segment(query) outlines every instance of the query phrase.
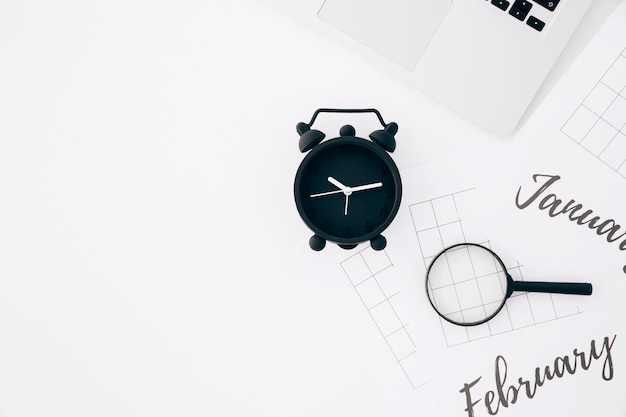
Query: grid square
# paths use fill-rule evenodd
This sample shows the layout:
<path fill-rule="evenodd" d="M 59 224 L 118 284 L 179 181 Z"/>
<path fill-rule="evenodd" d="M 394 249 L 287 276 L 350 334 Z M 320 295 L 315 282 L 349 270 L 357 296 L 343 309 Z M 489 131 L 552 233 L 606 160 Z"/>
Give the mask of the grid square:
<path fill-rule="evenodd" d="M 481 296 L 484 303 L 500 303 L 505 298 L 506 284 L 506 279 L 504 275 L 495 273 L 484 276 L 481 276 L 477 281 Z"/>
<path fill-rule="evenodd" d="M 620 132 L 615 137 L 610 143 L 600 156 L 604 162 L 612 168 L 616 170 L 620 168 L 626 159 L 626 136 Z"/>
<path fill-rule="evenodd" d="M 377 251 L 372 249 L 368 247 L 361 252 L 361 256 L 362 256 L 371 273 L 376 274 L 392 265 L 390 260 L 385 251 Z"/>
<path fill-rule="evenodd" d="M 484 338 L 491 336 L 491 331 L 487 323 L 484 324 L 473 326 L 467 328 L 467 332 L 470 340 L 476 340 Z"/>
<path fill-rule="evenodd" d="M 511 297 L 507 301 L 507 306 L 512 325 L 515 329 L 529 326 L 535 324 L 528 299 L 525 294 L 521 294 Z"/>
<path fill-rule="evenodd" d="M 433 295 L 432 299 L 433 303 L 436 307 L 437 311 L 442 314 L 447 316 L 453 313 L 459 312 L 461 310 L 457 296 L 454 286 L 448 286 L 446 287 L 442 287 L 437 289 L 433 289 L 432 294 Z"/>
<path fill-rule="evenodd" d="M 559 294 L 552 294 L 552 299 L 554 307 L 557 317 L 564 317 L 578 313 L 578 307 L 574 300 L 572 296 Z"/>
<path fill-rule="evenodd" d="M 599 116 L 595 114 L 590 110 L 584 106 L 580 106 L 564 126 L 561 131 L 577 142 L 579 142 L 586 136 L 598 119 Z"/>
<path fill-rule="evenodd" d="M 472 280 L 457 284 L 456 285 L 456 290 L 460 305 L 465 315 L 465 310 L 472 309 L 479 306 L 482 306 L 482 302 L 478 285 L 476 280 Z"/>
<path fill-rule="evenodd" d="M 465 310 L 464 309 L 462 313 L 463 317 L 463 322 L 467 323 L 471 323 L 480 322 L 484 321 L 487 316 L 484 309 L 482 305 L 476 307 Z M 469 337 L 471 337 L 468 332 Z"/>
<path fill-rule="evenodd" d="M 601 116 L 615 98 L 619 90 L 614 91 L 602 83 L 598 83 L 585 99 L 583 103 L 586 107 L 596 114 Z"/>
<path fill-rule="evenodd" d="M 520 266 L 515 266 L 513 267 L 508 267 L 507 271 L 511 276 L 514 281 L 522 281 L 524 280 Z"/>
<path fill-rule="evenodd" d="M 443 250 L 443 245 L 440 234 L 438 229 L 431 229 L 422 231 L 417 234 L 418 239 L 424 257 L 429 257 L 434 256 Z"/>
<path fill-rule="evenodd" d="M 394 310 L 388 302 L 384 302 L 380 304 L 369 310 L 371 314 L 374 321 L 383 335 L 386 336 L 399 329 L 403 326 L 402 325 Z"/>
<path fill-rule="evenodd" d="M 497 315 L 491 319 L 488 323 L 489 327 L 494 335 L 513 330 L 509 316 L 508 307 L 508 302 Z M 493 312 L 495 305 L 486 305 L 486 307 L 491 308 Z"/>
<path fill-rule="evenodd" d="M 391 268 L 387 268 L 377 274 L 375 278 L 378 284 L 386 297 L 390 297 L 400 292 L 401 288 L 401 284 L 400 280 L 397 275 L 392 272 L 394 270 Z"/>
<path fill-rule="evenodd" d="M 385 338 L 388 342 L 390 347 L 396 358 L 396 359 L 400 360 L 407 357 L 409 355 L 416 352 L 416 347 L 415 345 L 407 333 L 405 329 L 401 329 Z"/>
<path fill-rule="evenodd" d="M 372 277 L 355 286 L 355 288 L 365 306 L 369 309 L 378 304 L 386 299 L 384 294 L 378 285 L 375 278 Z"/>
<path fill-rule="evenodd" d="M 589 151 L 597 157 L 606 147 L 617 133 L 618 131 L 601 118 L 594 126 L 581 143 Z"/>
<path fill-rule="evenodd" d="M 477 276 L 484 276 L 494 274 L 498 272 L 502 272 L 502 267 L 497 261 L 495 257 L 489 252 L 479 248 L 477 248 L 471 252 L 472 256 L 471 258 L 474 270 Z"/>
<path fill-rule="evenodd" d="M 622 54 L 609 69 L 602 79 L 602 83 L 606 84 L 608 87 L 617 92 L 621 92 L 626 86 L 626 58 Z"/>
<path fill-rule="evenodd" d="M 350 280 L 353 286 L 358 284 L 373 276 L 360 254 L 356 254 L 341 263 L 342 268 Z"/>
<path fill-rule="evenodd" d="M 434 266 L 433 264 L 430 268 L 428 275 L 428 281 L 431 288 L 435 289 L 440 288 L 446 286 L 450 286 L 454 284 L 451 271 L 446 261 L 445 263 L 445 258 L 440 258 Z M 428 264 L 430 267 L 433 258 L 428 259 Z"/>
<path fill-rule="evenodd" d="M 444 247 L 447 247 L 464 241 L 463 229 L 459 221 L 455 221 L 455 222 L 444 225 L 439 228 L 442 242 Z"/>
<path fill-rule="evenodd" d="M 419 386 L 424 382 L 424 378 L 422 368 L 420 362 L 419 355 L 415 354 L 412 354 L 401 359 L 401 364 L 402 368 L 408 377 L 413 387 L 415 388 Z"/>
<path fill-rule="evenodd" d="M 618 95 L 601 117 L 605 120 L 615 128 L 619 130 L 626 124 L 626 99 Z"/>
<path fill-rule="evenodd" d="M 467 330 L 467 327 L 460 326 L 452 324 L 440 319 L 441 321 L 445 337 L 448 346 L 452 346 L 468 342 L 469 338 Z M 460 322 L 463 320 L 459 312 L 455 315 L 452 315 L 450 318 L 455 321 Z"/>
<path fill-rule="evenodd" d="M 455 222 L 459 220 L 455 203 L 453 196 L 447 196 L 442 198 L 434 199 L 432 202 L 436 218 L 439 225 Z"/>
<path fill-rule="evenodd" d="M 464 213 L 470 210 L 478 205 L 476 193 L 474 192 L 468 192 L 470 191 L 474 191 L 474 189 L 470 189 L 462 192 L 456 193 L 452 196 L 455 202 L 457 209 L 457 213 Z"/>
<path fill-rule="evenodd" d="M 407 311 L 407 307 L 406 300 L 402 294 L 397 293 L 389 298 L 388 301 L 398 317 L 400 321 L 403 325 L 407 325 L 409 322 L 409 315 Z"/>
<path fill-rule="evenodd" d="M 416 204 L 410 206 L 410 210 L 412 218 L 416 231 L 434 228 L 437 226 L 437 221 L 434 213 L 433 208 L 430 202 L 424 202 Z"/>
<path fill-rule="evenodd" d="M 553 306 L 551 295 L 546 293 L 527 293 L 528 300 L 532 310 L 535 322 L 539 323 L 548 321 L 556 319 L 556 314 L 555 310 Z"/>
<path fill-rule="evenodd" d="M 448 251 L 444 256 L 447 258 L 450 268 L 453 281 L 457 283 L 476 278 L 471 259 L 470 254 L 466 248 L 460 248 L 462 249 Z"/>

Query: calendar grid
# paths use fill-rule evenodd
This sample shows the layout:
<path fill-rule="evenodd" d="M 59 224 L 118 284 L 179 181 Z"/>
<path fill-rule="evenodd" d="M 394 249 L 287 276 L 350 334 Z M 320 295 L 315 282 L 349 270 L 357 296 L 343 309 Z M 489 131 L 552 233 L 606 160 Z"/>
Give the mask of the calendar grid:
<path fill-rule="evenodd" d="M 578 144 L 605 165 L 626 179 L 626 48 L 616 58 L 562 127 L 561 132 Z"/>
<path fill-rule="evenodd" d="M 487 323 L 481 325 L 468 327 L 454 325 L 440 318 L 441 327 L 448 347 L 462 344 L 552 321 L 581 313 L 580 308 L 561 302 L 551 294 L 529 293 L 514 293 L 499 314 Z M 491 249 L 491 242 L 487 239 L 476 239 L 472 236 L 467 236 L 462 215 L 468 210 L 464 206 L 471 198 L 475 189 L 469 189 L 414 204 L 409 206 L 415 233 L 425 269 L 429 266 L 433 258 L 446 247 L 463 242 L 471 242 L 481 244 Z M 505 259 L 508 271 L 515 280 L 524 280 L 522 265 L 511 259 Z"/>
<path fill-rule="evenodd" d="M 375 251 L 368 247 L 341 262 L 341 267 L 373 322 L 413 389 L 417 389 L 424 385 L 421 368 L 418 361 L 417 346 L 409 331 L 410 323 L 404 315 L 403 300 L 401 296 L 399 277 L 395 275 L 393 265 L 386 251 Z"/>

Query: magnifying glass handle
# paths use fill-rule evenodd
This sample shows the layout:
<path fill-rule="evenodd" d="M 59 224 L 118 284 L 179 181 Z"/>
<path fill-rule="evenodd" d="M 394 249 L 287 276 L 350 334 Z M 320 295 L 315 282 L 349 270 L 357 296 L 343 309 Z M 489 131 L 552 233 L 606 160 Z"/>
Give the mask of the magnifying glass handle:
<path fill-rule="evenodd" d="M 525 281 L 514 281 L 514 291 L 538 292 L 567 294 L 586 295 L 592 295 L 592 285 L 589 283 L 540 282 L 534 281 L 529 282 Z"/>

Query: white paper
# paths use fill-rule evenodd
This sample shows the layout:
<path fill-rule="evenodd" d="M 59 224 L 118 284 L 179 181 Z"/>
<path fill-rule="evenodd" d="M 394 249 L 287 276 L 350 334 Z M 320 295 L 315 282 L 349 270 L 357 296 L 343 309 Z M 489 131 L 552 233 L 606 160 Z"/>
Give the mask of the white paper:
<path fill-rule="evenodd" d="M 374 252 L 365 245 L 349 252 L 330 247 L 315 255 L 303 244 L 303 259 L 321 283 L 387 401 L 394 416 L 436 415 L 443 416 L 593 416 L 626 416 L 623 393 L 626 382 L 626 327 L 625 320 L 626 268 L 626 236 L 626 168 L 626 105 L 626 3 L 623 2 L 504 154 L 485 144 L 476 145 L 444 161 L 402 172 L 404 200 L 396 218 L 385 234 L 389 243 L 384 252 Z M 594 288 L 592 296 L 515 293 L 508 301 L 502 311 L 487 324 L 471 327 L 454 326 L 440 319 L 426 298 L 425 272 L 433 256 L 448 245 L 466 241 L 485 244 L 501 256 L 515 280 L 592 282 Z M 386 338 L 395 330 L 406 329 L 415 361 L 416 388 Z M 565 214 L 549 216 L 549 209 L 558 204 L 579 203 L 578 215 L 590 210 L 587 219 L 597 216 L 596 228 L 576 224 Z M 378 274 L 393 278 L 393 293 L 375 294 L 360 285 Z M 390 297 L 399 301 L 397 314 L 372 314 L 371 308 L 379 303 L 388 303 Z M 393 317 L 397 328 L 386 327 Z M 606 140 L 607 131 L 614 135 Z"/>
<path fill-rule="evenodd" d="M 572 376 L 572 386 L 567 388 L 566 379 L 553 384 L 559 386 L 559 394 L 550 394 L 553 403 L 537 409 L 548 416 L 548 410 L 556 415 L 585 415 L 626 416 L 626 401 L 622 398 L 625 385 L 626 325 L 624 318 L 624 295 L 626 288 L 626 25 L 626 3 L 622 3 L 560 81 L 479 188 L 479 198 L 484 204 L 475 211 L 484 230 L 489 230 L 490 238 L 501 243 L 503 249 L 523 259 L 524 265 L 542 280 L 587 281 L 594 285 L 593 294 L 584 300 L 584 322 L 576 330 L 582 343 L 586 339 L 605 337 L 615 338 L 611 349 L 613 366 L 612 379 L 604 380 L 594 365 L 587 371 Z M 552 338 L 541 343 L 545 351 L 568 344 Z M 569 329 L 559 325 L 559 338 Z M 541 404 L 537 395 L 530 403 Z"/>
<path fill-rule="evenodd" d="M 486 245 L 500 255 L 515 280 L 548 280 L 526 265 L 522 255 L 508 250 L 506 243 L 512 236 L 497 237 L 493 225 L 485 225 L 480 216 L 486 209 L 486 201 L 481 198 L 479 180 L 484 177 L 486 165 L 475 162 L 493 160 L 497 155 L 488 146 L 477 146 L 440 163 L 403 172 L 404 193 L 403 204 L 396 221 L 401 227 L 395 227 L 389 238 L 396 243 L 388 249 L 402 278 L 404 294 L 410 295 L 408 313 L 416 331 L 426 378 L 426 385 L 433 394 L 431 398 L 435 416 L 480 416 L 505 414 L 510 416 L 543 415 L 579 415 L 583 410 L 588 413 L 597 410 L 597 404 L 578 394 L 597 390 L 604 385 L 603 373 L 610 374 L 608 352 L 615 345 L 612 331 L 587 313 L 590 297 L 517 293 L 507 300 L 504 309 L 486 324 L 470 327 L 455 326 L 441 319 L 432 308 L 426 296 L 425 281 L 426 270 L 433 257 L 447 246 L 462 242 L 472 242 Z M 535 388 L 536 368 L 543 376 L 546 365 L 552 371 L 557 360 L 561 371 L 563 358 L 573 363 L 577 357 L 573 351 L 585 352 L 588 359 L 593 344 L 597 357 L 586 372 L 580 364 L 571 376 L 568 372 Z M 595 396 L 618 406 L 618 397 L 611 399 L 611 390 Z M 619 388 L 620 381 L 611 374 L 613 389 Z M 606 338 L 610 348 L 601 350 Z M 532 398 L 525 394 L 527 384 Z M 491 394 L 490 409 L 487 399 Z M 504 393 L 499 395 L 498 386 Z"/>

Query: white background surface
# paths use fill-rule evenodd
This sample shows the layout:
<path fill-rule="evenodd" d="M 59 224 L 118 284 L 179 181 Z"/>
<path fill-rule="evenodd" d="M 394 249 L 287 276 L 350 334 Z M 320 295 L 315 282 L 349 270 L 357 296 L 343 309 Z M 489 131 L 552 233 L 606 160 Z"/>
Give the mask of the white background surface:
<path fill-rule="evenodd" d="M 298 6 L 285 0 L 247 1 L 129 1 L 0 2 L 0 416 L 283 416 L 387 416 L 385 405 L 332 315 L 321 292 L 295 256 L 295 246 L 310 234 L 298 217 L 292 197 L 293 176 L 302 157 L 297 148 L 296 122 L 307 121 L 318 107 L 378 107 L 386 121 L 396 121 L 400 127 L 395 161 L 401 169 L 436 160 L 469 144 L 486 133 L 380 70 L 374 63 L 298 21 Z M 539 95 L 543 97 L 617 3 L 609 0 L 596 3 Z M 342 124 L 352 123 L 363 136 L 375 128 L 376 121 L 360 116 L 347 120 L 328 115 L 315 124 L 332 136 Z M 510 138 L 492 138 L 505 147 Z"/>

